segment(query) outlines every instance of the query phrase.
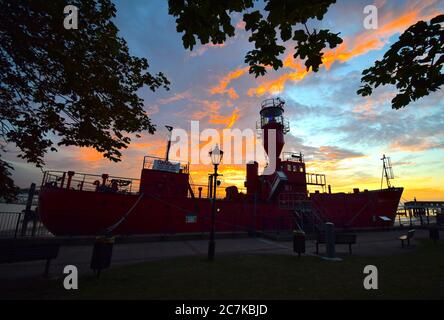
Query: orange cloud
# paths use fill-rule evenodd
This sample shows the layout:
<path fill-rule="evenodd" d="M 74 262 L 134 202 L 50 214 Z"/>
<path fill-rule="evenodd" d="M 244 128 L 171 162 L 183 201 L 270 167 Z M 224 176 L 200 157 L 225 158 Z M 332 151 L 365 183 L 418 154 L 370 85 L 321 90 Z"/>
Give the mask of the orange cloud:
<path fill-rule="evenodd" d="M 232 112 L 232 114 L 227 116 L 215 115 L 210 118 L 209 123 L 216 124 L 225 124 L 226 126 L 226 128 L 231 128 L 237 120 L 239 117 L 239 111 L 240 110 L 236 109 Z"/>
<path fill-rule="evenodd" d="M 420 20 L 428 20 L 438 14 L 437 12 L 431 14 L 423 15 L 420 14 L 420 10 L 409 11 L 388 22 L 377 28 L 376 30 L 366 31 L 353 38 L 348 38 L 339 46 L 334 50 L 327 51 L 324 56 L 323 62 L 328 70 L 335 61 L 345 62 L 357 56 L 368 53 L 369 51 L 382 49 L 392 35 L 398 33 L 402 33 L 410 26 Z M 386 15 L 380 20 L 387 20 L 392 19 L 393 12 L 387 12 Z M 419 9 L 423 9 L 427 6 L 423 6 Z"/>
<path fill-rule="evenodd" d="M 346 38 L 343 43 L 333 50 L 328 50 L 323 57 L 323 65 L 328 71 L 334 62 L 345 62 L 357 56 L 365 54 L 373 50 L 378 50 L 382 49 L 392 35 L 398 33 L 402 32 L 419 20 L 428 20 L 437 15 L 438 11 L 430 14 L 422 15 L 421 11 L 436 1 L 428 1 L 428 3 L 407 8 L 408 11 L 394 19 L 382 25 L 378 29 L 364 32 L 353 38 Z M 308 73 L 304 65 L 299 61 L 295 61 L 292 52 L 285 57 L 283 65 L 285 69 L 293 70 L 280 76 L 276 79 L 262 82 L 259 86 L 248 90 L 248 95 L 252 95 L 261 96 L 265 94 L 276 94 L 282 92 L 285 88 L 286 83 L 290 80 L 294 82 L 304 79 Z M 389 12 L 381 20 L 386 20 L 391 19 L 393 13 Z"/>
<path fill-rule="evenodd" d="M 407 143 L 397 141 L 390 144 L 389 148 L 401 151 L 414 152 L 424 151 L 427 150 L 440 147 L 440 145 L 432 142 L 423 141 L 419 141 L 414 143 L 407 142 Z"/>
<path fill-rule="evenodd" d="M 149 139 L 149 142 L 142 142 L 137 141 L 131 143 L 128 149 L 128 150 L 135 151 L 144 155 L 149 155 L 164 156 L 164 155 L 166 148 L 167 134 L 164 134 L 162 138 L 151 139 L 153 138 L 151 137 L 145 139 Z"/>
<path fill-rule="evenodd" d="M 225 91 L 229 96 L 231 99 L 235 100 L 239 98 L 239 96 L 235 90 L 233 89 L 235 88 L 230 88 Z"/>
<path fill-rule="evenodd" d="M 218 85 L 211 88 L 210 91 L 211 95 L 218 94 L 225 94 L 225 93 L 229 94 L 230 98 L 235 99 L 239 97 L 235 90 L 232 88 L 227 89 L 228 85 L 234 80 L 242 76 L 249 71 L 249 67 L 243 67 L 245 68 L 237 69 L 235 70 L 230 72 L 220 80 L 219 81 Z"/>
<path fill-rule="evenodd" d="M 201 100 L 193 100 L 193 101 L 197 107 L 197 105 L 202 105 L 203 107 L 203 111 L 202 109 L 195 112 L 191 114 L 191 119 L 196 120 L 201 120 L 208 116 L 213 117 L 211 116 L 217 115 L 221 107 L 221 103 L 219 101 Z"/>
<path fill-rule="evenodd" d="M 365 98 L 367 99 L 362 99 L 359 104 L 356 105 L 352 110 L 354 117 L 359 120 L 362 119 L 371 119 L 377 117 L 379 113 L 378 106 L 385 103 L 387 101 L 389 101 L 394 97 L 395 93 L 391 92 L 387 92 L 374 96 Z"/>
<path fill-rule="evenodd" d="M 208 49 L 212 48 L 216 48 L 225 47 L 226 45 L 225 43 L 219 44 L 208 43 L 199 47 L 197 50 L 193 51 L 190 53 L 190 57 L 195 57 L 203 55 Z"/>
<path fill-rule="evenodd" d="M 363 154 L 350 151 L 335 147 L 329 146 L 321 146 L 320 145 L 319 150 L 323 155 L 326 159 L 339 161 L 347 159 L 364 157 L 365 155 Z"/>
<path fill-rule="evenodd" d="M 166 98 L 158 99 L 154 104 L 146 106 L 146 114 L 150 116 L 159 112 L 160 108 L 161 105 L 165 105 L 173 103 L 178 101 L 187 99 L 191 99 L 192 96 L 190 91 L 185 91 L 183 92 L 177 93 L 173 95 Z"/>
<path fill-rule="evenodd" d="M 222 124 L 226 125 L 226 128 L 231 128 L 239 117 L 239 109 L 235 108 L 230 115 L 225 116 L 220 114 L 220 110 L 222 107 L 222 103 L 219 101 L 192 99 L 194 109 L 199 106 L 202 107 L 195 111 L 190 113 L 190 110 L 183 110 L 175 114 L 176 116 L 181 117 L 186 116 L 193 120 L 202 120 L 207 119 L 208 123 L 215 124 Z M 228 101 L 227 106 L 231 105 L 230 101 Z"/>
<path fill-rule="evenodd" d="M 260 84 L 258 87 L 249 89 L 247 93 L 250 96 L 256 95 L 261 96 L 267 93 L 272 94 L 277 94 L 283 91 L 285 87 L 286 82 L 290 80 L 294 82 L 299 81 L 305 78 L 308 73 L 306 70 L 298 70 L 293 72 L 287 73 L 282 75 L 276 79 L 270 81 L 266 81 Z"/>
<path fill-rule="evenodd" d="M 81 161 L 88 162 L 93 162 L 98 161 L 104 159 L 102 154 L 94 149 L 89 147 L 83 147 L 78 149 L 78 154 L 76 158 Z"/>
<path fill-rule="evenodd" d="M 186 99 L 190 99 L 192 96 L 190 92 L 189 91 L 185 91 L 183 92 L 177 93 L 167 98 L 157 100 L 158 104 L 163 105 L 173 103 L 180 100 Z"/>

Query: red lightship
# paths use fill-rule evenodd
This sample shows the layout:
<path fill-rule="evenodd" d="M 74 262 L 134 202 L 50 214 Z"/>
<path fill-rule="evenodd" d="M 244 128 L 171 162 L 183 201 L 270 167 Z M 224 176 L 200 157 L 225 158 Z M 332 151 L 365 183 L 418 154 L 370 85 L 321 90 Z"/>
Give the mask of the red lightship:
<path fill-rule="evenodd" d="M 197 186 L 193 184 L 189 172 L 189 164 L 170 160 L 167 155 L 165 159 L 148 156 L 144 158 L 140 180 L 100 175 L 79 174 L 72 171 L 63 172 L 45 171 L 39 197 L 39 214 L 44 225 L 55 235 L 97 235 L 109 232 L 122 235 L 143 234 L 205 233 L 210 231 L 211 206 L 213 195 L 213 180 L 211 175 L 207 186 Z M 280 99 L 270 99 L 263 101 L 260 112 L 261 118 L 258 124 L 263 133 L 264 148 L 270 157 L 269 161 L 274 171 L 259 175 L 257 162 L 247 163 L 246 168 L 245 192 L 240 192 L 236 186 L 227 187 L 223 196 L 219 186 L 215 228 L 216 232 L 254 231 L 259 232 L 290 231 L 297 228 L 315 232 L 324 222 L 333 222 L 337 228 L 369 228 L 393 225 L 398 205 L 403 189 L 389 186 L 385 189 L 360 191 L 356 188 L 353 193 L 331 193 L 331 187 L 326 185 L 325 175 L 307 173 L 303 155 L 299 153 L 282 153 L 285 135 L 290 129 L 284 117 L 284 102 Z M 384 156 L 385 175 L 389 183 L 391 168 Z M 307 185 L 317 185 L 323 192 L 308 193 Z M 269 145 L 276 149 L 269 151 Z"/>

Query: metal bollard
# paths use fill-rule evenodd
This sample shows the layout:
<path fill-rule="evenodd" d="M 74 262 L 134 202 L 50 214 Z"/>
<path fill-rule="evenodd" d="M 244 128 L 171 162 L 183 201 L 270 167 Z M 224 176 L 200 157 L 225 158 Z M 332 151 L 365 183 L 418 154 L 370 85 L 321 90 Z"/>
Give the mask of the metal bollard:
<path fill-rule="evenodd" d="M 325 225 L 325 237 L 326 241 L 327 257 L 330 258 L 335 258 L 335 235 L 334 224 L 328 221 Z"/>

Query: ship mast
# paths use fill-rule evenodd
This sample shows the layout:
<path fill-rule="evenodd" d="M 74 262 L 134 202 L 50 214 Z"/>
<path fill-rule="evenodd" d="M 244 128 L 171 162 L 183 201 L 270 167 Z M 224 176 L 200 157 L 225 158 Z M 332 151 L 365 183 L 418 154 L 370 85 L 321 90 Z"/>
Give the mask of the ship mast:
<path fill-rule="evenodd" d="M 382 160 L 383 162 L 383 167 L 381 181 L 381 190 L 382 188 L 384 178 L 386 179 L 387 187 L 390 188 L 392 187 L 390 181 L 392 179 L 394 179 L 394 175 L 393 173 L 392 166 L 391 162 L 390 157 L 386 157 L 384 153 Z"/>
<path fill-rule="evenodd" d="M 169 160 L 169 153 L 171 145 L 171 139 L 173 127 L 171 126 L 167 126 L 167 125 L 165 126 L 168 131 L 168 138 L 166 152 L 165 161 L 168 162 Z"/>

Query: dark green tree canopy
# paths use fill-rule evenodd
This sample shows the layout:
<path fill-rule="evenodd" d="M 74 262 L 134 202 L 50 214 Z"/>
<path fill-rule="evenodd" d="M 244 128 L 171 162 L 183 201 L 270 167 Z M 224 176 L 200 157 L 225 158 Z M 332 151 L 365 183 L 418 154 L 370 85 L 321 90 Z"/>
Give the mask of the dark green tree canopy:
<path fill-rule="evenodd" d="M 14 168 L 4 161 L 3 162 L 0 158 L 0 198 L 2 197 L 8 202 L 15 200 L 16 196 L 17 192 L 18 194 L 19 189 L 14 183 L 13 179 L 11 178 L 11 174 L 10 170 Z"/>
<path fill-rule="evenodd" d="M 428 22 L 420 21 L 407 29 L 385 54 L 381 61 L 376 61 L 373 67 L 364 70 L 362 79 L 363 85 L 357 92 L 363 96 L 371 95 L 374 89 L 381 85 L 386 85 L 390 84 L 395 85 L 399 91 L 392 101 L 392 108 L 397 109 L 407 106 L 411 102 L 427 95 L 439 89 L 444 83 L 444 76 L 443 72 L 444 60 L 444 15 L 439 15 Z"/>
<path fill-rule="evenodd" d="M 322 63 L 323 51 L 327 46 L 333 48 L 343 42 L 338 33 L 333 33 L 328 30 L 314 30 L 310 32 L 307 23 L 310 19 L 322 20 L 330 5 L 336 2 L 335 0 L 265 0 L 265 7 L 266 17 L 258 10 L 253 10 L 256 0 L 223 0 L 219 1 L 207 0 L 169 0 L 169 14 L 176 17 L 177 31 L 183 34 L 183 46 L 191 51 L 196 44 L 196 37 L 203 44 L 211 43 L 216 44 L 221 44 L 229 37 L 234 36 L 235 31 L 230 14 L 236 12 L 240 13 L 244 12 L 243 19 L 245 23 L 245 30 L 252 33 L 248 41 L 253 42 L 256 48 L 246 53 L 245 61 L 250 67 L 249 71 L 257 76 L 264 75 L 268 66 L 276 70 L 283 66 L 282 61 L 279 56 L 286 51 L 282 43 L 292 40 L 296 43 L 294 58 L 299 58 L 305 61 L 305 67 L 317 71 Z M 282 41 L 280 45 L 278 38 Z"/>
<path fill-rule="evenodd" d="M 143 100 L 136 94 L 140 88 L 147 86 L 153 91 L 162 86 L 167 87 L 169 83 L 163 74 L 152 75 L 147 71 L 149 66 L 146 59 L 131 56 L 125 41 L 118 36 L 118 30 L 111 20 L 115 15 L 115 6 L 108 0 L 0 0 L 0 137 L 4 143 L 15 143 L 21 152 L 19 156 L 39 166 L 44 165 L 43 156 L 49 150 L 56 150 L 57 145 L 93 147 L 111 160 L 118 161 L 121 155 L 120 150 L 130 144 L 130 135 L 146 131 L 153 133 L 155 128 L 143 109 Z M 63 23 L 65 16 L 63 12 L 66 5 L 75 5 L 79 10 L 78 29 L 65 30 Z M 8 166 L 0 159 L 0 184 L 6 184 Z"/>

